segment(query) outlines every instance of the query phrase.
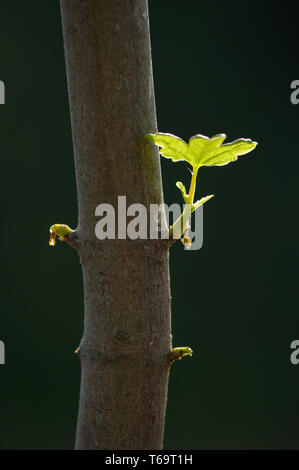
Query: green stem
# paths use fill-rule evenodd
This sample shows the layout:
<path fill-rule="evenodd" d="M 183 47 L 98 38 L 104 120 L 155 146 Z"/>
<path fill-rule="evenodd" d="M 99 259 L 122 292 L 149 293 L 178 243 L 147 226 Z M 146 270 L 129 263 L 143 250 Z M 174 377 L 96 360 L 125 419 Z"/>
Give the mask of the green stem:
<path fill-rule="evenodd" d="M 199 167 L 194 167 L 193 170 L 192 176 L 189 193 L 188 196 L 188 203 L 192 205 L 194 201 L 194 197 L 195 193 L 196 183 L 197 175 Z"/>
<path fill-rule="evenodd" d="M 172 238 L 175 229 L 178 225 L 182 226 L 180 228 L 180 235 L 181 237 L 184 233 L 189 222 L 189 217 L 187 221 L 183 226 L 183 223 L 184 217 L 187 212 L 189 208 L 188 206 L 192 206 L 194 199 L 196 184 L 197 175 L 199 167 L 193 167 L 193 170 L 191 182 L 186 206 L 183 212 L 174 223 L 170 228 L 169 233 L 169 238 Z M 191 212 L 190 210 L 190 214 L 191 216 Z"/>

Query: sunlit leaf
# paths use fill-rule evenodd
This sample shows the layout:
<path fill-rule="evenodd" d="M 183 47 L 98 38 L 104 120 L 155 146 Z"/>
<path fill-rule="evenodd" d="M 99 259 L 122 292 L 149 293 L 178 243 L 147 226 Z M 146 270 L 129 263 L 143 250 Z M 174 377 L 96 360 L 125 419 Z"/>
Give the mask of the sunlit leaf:
<path fill-rule="evenodd" d="M 248 153 L 256 147 L 257 143 L 249 139 L 240 138 L 230 143 L 222 144 L 226 138 L 226 134 L 218 134 L 210 138 L 200 134 L 191 137 L 188 144 L 181 139 L 171 134 L 159 133 L 155 134 L 147 134 L 146 138 L 155 144 L 160 147 L 160 154 L 166 158 L 170 158 L 174 161 L 179 161 L 184 160 L 189 163 L 194 167 L 209 166 L 223 166 L 238 159 L 238 155 L 243 155 Z"/>
<path fill-rule="evenodd" d="M 213 195 L 209 195 L 207 196 L 206 196 L 202 198 L 201 199 L 196 201 L 192 206 L 192 212 L 193 212 L 199 208 L 197 207 L 199 207 L 209 200 L 213 197 L 215 196 Z"/>
<path fill-rule="evenodd" d="M 188 144 L 178 137 L 171 134 L 165 133 L 159 133 L 155 134 L 148 134 L 144 137 L 149 141 L 160 147 L 160 154 L 166 158 L 170 158 L 174 161 L 180 161 L 185 160 L 184 156 L 188 149 Z"/>
<path fill-rule="evenodd" d="M 172 354 L 173 358 L 177 360 L 180 360 L 187 355 L 192 356 L 193 354 L 193 350 L 189 347 L 175 347 L 174 349 L 173 347 Z"/>
<path fill-rule="evenodd" d="M 187 202 L 188 196 L 186 192 L 186 189 L 183 183 L 179 181 L 176 184 L 176 185 L 180 190 L 182 194 L 182 196 L 185 202 Z"/>

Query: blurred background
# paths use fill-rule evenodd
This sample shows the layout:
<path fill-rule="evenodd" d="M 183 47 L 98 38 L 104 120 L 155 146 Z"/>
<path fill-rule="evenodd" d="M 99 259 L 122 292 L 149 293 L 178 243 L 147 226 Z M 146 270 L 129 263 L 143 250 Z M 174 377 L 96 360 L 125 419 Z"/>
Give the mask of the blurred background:
<path fill-rule="evenodd" d="M 279 4 L 255 0 L 222 2 L 164 0 L 160 2 L 149 0 L 151 35 L 158 122 L 159 131 L 173 133 L 186 140 L 198 132 L 209 136 L 225 131 L 230 141 L 243 136 L 260 142 L 254 152 L 225 167 L 200 169 L 197 196 L 216 194 L 204 207 L 204 242 L 202 250 L 187 252 L 178 242 L 171 251 L 171 274 L 174 346 L 188 345 L 195 351 L 193 356 L 175 364 L 171 372 L 168 398 L 165 443 L 165 449 L 299 449 L 299 367 L 290 363 L 290 342 L 299 338 L 298 294 L 298 180 L 299 162 L 298 139 L 299 107 L 290 103 L 290 83 L 299 78 L 297 13 L 290 1 Z M 1 297 L 0 338 L 6 345 L 6 365 L 0 366 L 0 449 L 73 449 L 79 396 L 80 366 L 74 352 L 81 339 L 83 324 L 83 303 L 81 269 L 75 252 L 59 242 L 54 250 L 48 246 L 49 226 L 58 221 L 75 227 L 77 220 L 76 190 L 60 14 L 58 1 L 0 2 L 0 78 L 6 84 L 6 104 L 0 106 L 1 196 Z M 174 184 L 178 179 L 189 185 L 190 173 L 185 163 L 174 163 L 162 159 L 164 194 L 167 203 L 180 202 L 181 194 Z"/>

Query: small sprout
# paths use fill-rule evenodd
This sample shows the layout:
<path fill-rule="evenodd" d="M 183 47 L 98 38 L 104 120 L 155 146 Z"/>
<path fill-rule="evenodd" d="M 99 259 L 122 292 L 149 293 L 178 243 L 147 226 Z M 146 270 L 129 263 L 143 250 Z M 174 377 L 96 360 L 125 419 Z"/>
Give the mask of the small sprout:
<path fill-rule="evenodd" d="M 179 181 L 176 184 L 176 185 L 180 190 L 182 194 L 183 200 L 184 198 L 185 203 L 188 203 L 188 194 L 186 193 L 186 189 L 183 183 Z"/>
<path fill-rule="evenodd" d="M 63 241 L 64 241 L 66 236 L 70 234 L 73 230 L 68 226 L 63 224 L 55 224 L 50 227 L 50 234 L 49 245 L 51 246 L 55 246 L 55 242 L 56 234 L 62 242 Z"/>
<path fill-rule="evenodd" d="M 181 240 L 183 245 L 187 248 L 185 249 L 190 249 L 192 243 L 192 239 L 189 236 L 185 235 L 184 235 Z"/>
<path fill-rule="evenodd" d="M 175 347 L 177 348 L 173 348 L 171 355 L 172 355 L 172 360 L 180 360 L 185 356 L 187 355 L 192 356 L 193 354 L 193 352 L 191 348 L 189 347 Z"/>
<path fill-rule="evenodd" d="M 192 166 L 192 177 L 188 195 L 183 183 L 179 181 L 175 184 L 180 190 L 183 198 L 186 205 L 191 205 L 191 215 L 195 211 L 203 204 L 213 197 L 213 195 L 206 196 L 202 198 L 194 203 L 194 199 L 197 175 L 199 169 L 204 166 L 223 166 L 229 163 L 237 160 L 239 155 L 244 155 L 250 152 L 256 147 L 257 143 L 249 139 L 240 138 L 232 142 L 223 144 L 226 138 L 226 134 L 218 134 L 210 138 L 200 134 L 195 135 L 189 139 L 188 144 L 178 137 L 172 134 L 159 132 L 155 134 L 148 134 L 144 136 L 148 141 L 160 147 L 159 151 L 161 155 L 175 162 L 180 161 L 184 161 Z M 172 240 L 179 237 L 174 236 L 174 227 L 180 227 L 180 237 L 183 237 L 182 242 L 186 248 L 190 248 L 192 241 L 189 237 L 189 231 L 186 229 L 188 224 L 184 225 L 181 222 L 186 214 L 186 209 L 184 209 L 183 214 L 177 219 L 169 230 L 169 236 Z"/>

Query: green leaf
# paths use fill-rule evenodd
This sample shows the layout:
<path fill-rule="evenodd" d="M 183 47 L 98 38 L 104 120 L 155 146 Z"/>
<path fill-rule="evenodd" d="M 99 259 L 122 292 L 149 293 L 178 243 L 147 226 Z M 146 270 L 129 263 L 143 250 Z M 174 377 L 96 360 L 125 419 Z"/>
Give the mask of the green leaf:
<path fill-rule="evenodd" d="M 193 165 L 196 166 L 199 161 L 204 161 L 207 157 L 213 153 L 215 149 L 219 148 L 219 147 L 226 138 L 226 134 L 218 134 L 210 138 L 200 134 L 197 134 L 189 139 L 189 149 L 188 147 L 189 152 L 192 156 Z"/>
<path fill-rule="evenodd" d="M 250 152 L 256 147 L 257 143 L 249 139 L 240 138 L 230 143 L 222 144 L 226 138 L 226 134 L 218 134 L 210 138 L 200 134 L 191 137 L 188 144 L 181 139 L 171 134 L 158 133 L 156 134 L 147 134 L 145 137 L 150 141 L 160 147 L 160 154 L 166 158 L 170 158 L 174 161 L 178 161 L 185 160 L 194 167 L 209 166 L 222 166 L 237 160 L 239 155 L 243 155 Z"/>
<path fill-rule="evenodd" d="M 68 235 L 73 231 L 68 225 L 62 224 L 55 224 L 50 227 L 50 237 L 49 244 L 50 246 L 54 246 L 55 244 L 55 239 L 56 235 L 58 236 L 61 241 L 63 241 L 67 235 Z"/>
<path fill-rule="evenodd" d="M 160 154 L 166 158 L 170 158 L 174 161 L 181 161 L 185 160 L 184 156 L 188 149 L 188 144 L 178 137 L 171 134 L 165 133 L 158 133 L 156 134 L 148 134 L 144 137 L 149 141 L 160 147 Z"/>
<path fill-rule="evenodd" d="M 182 194 L 182 196 L 185 202 L 187 203 L 188 196 L 186 192 L 186 189 L 183 183 L 179 181 L 176 184 L 176 185 L 180 190 Z"/>
<path fill-rule="evenodd" d="M 187 355 L 192 356 L 193 354 L 193 350 L 189 347 L 174 347 L 172 351 L 172 355 L 175 360 L 180 360 Z"/>
<path fill-rule="evenodd" d="M 206 154 L 202 156 L 202 163 L 206 166 L 222 166 L 237 160 L 238 156 L 246 154 L 252 151 L 256 147 L 257 143 L 249 139 L 240 138 L 230 143 L 224 144 L 215 148 L 213 148 L 211 152 Z"/>
<path fill-rule="evenodd" d="M 197 207 L 199 207 L 209 200 L 213 197 L 215 196 L 213 195 L 209 195 L 207 196 L 206 196 L 202 198 L 201 199 L 196 201 L 192 206 L 192 212 L 193 212 L 199 208 Z"/>

